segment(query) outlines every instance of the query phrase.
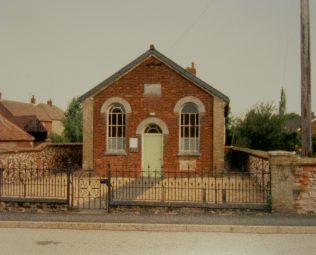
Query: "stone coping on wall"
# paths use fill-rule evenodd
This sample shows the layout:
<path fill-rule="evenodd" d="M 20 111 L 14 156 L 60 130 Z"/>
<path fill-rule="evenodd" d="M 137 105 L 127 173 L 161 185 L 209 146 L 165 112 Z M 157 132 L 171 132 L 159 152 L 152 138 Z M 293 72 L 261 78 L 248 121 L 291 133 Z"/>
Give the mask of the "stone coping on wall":
<path fill-rule="evenodd" d="M 250 155 L 265 159 L 275 158 L 279 158 L 278 160 L 278 164 L 286 165 L 288 164 L 292 164 L 297 166 L 300 165 L 304 166 L 305 165 L 311 165 L 309 166 L 315 165 L 316 167 L 316 158 L 312 157 L 301 157 L 294 152 L 288 151 L 280 151 L 282 150 L 276 151 L 267 151 L 255 150 L 247 148 L 244 148 L 232 146 L 226 146 L 225 149 L 227 150 L 231 149 L 232 150 L 246 153 Z"/>
<path fill-rule="evenodd" d="M 48 142 L 50 143 L 43 143 L 33 148 L 24 148 L 13 150 L 9 150 L 1 151 L 0 149 L 0 155 L 12 153 L 16 153 L 31 152 L 39 152 L 44 150 L 45 148 L 50 147 L 73 147 L 82 146 L 82 143 L 52 143 Z"/>
<path fill-rule="evenodd" d="M 225 149 L 230 149 L 232 150 L 246 153 L 250 155 L 265 159 L 269 159 L 269 153 L 265 151 L 249 149 L 250 148 L 244 148 L 232 146 L 226 146 Z"/>
<path fill-rule="evenodd" d="M 272 160 L 274 165 L 282 165 L 301 166 L 316 166 L 316 158 L 312 157 L 299 157 L 301 156 L 294 154 L 296 153 L 292 153 L 284 151 L 278 151 L 277 153 L 273 152 L 269 152 L 270 160 Z"/>

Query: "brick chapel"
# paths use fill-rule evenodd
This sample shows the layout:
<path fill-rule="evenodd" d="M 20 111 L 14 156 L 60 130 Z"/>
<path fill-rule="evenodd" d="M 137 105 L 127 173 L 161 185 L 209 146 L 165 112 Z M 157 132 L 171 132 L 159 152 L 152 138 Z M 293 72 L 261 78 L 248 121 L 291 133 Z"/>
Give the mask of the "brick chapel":
<path fill-rule="evenodd" d="M 191 67 L 184 69 L 158 51 L 151 45 L 149 50 L 89 91 L 80 97 L 83 107 L 83 169 L 93 169 L 100 174 L 105 174 L 108 167 L 121 171 L 125 169 L 130 169 L 139 175 L 148 175 L 161 176 L 166 171 L 184 172 L 191 171 L 206 171 L 223 170 L 224 161 L 225 117 L 229 102 L 228 97 L 196 76 L 196 70 L 193 62 Z"/>

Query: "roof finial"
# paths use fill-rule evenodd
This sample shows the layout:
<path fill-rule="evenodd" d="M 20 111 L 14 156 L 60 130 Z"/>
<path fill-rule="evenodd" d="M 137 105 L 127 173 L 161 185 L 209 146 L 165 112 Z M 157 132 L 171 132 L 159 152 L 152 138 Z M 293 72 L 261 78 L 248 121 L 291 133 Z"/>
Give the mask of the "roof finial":
<path fill-rule="evenodd" d="M 155 48 L 154 44 L 150 44 L 150 50 L 155 50 Z"/>

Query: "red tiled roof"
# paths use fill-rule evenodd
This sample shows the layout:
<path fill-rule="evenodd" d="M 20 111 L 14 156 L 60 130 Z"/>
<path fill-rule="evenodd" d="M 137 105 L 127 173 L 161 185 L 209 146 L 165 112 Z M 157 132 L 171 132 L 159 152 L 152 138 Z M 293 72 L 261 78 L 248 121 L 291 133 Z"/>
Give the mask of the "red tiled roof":
<path fill-rule="evenodd" d="M 33 137 L 21 129 L 13 123 L 0 114 L 0 141 L 33 141 L 35 140 L 34 137 Z"/>
<path fill-rule="evenodd" d="M 30 103 L 26 103 L 8 100 L 0 100 L 0 103 L 13 115 L 17 117 L 22 116 L 30 116 L 34 115 L 41 121 L 51 121 L 51 119 L 47 113 L 41 107 L 37 107 L 37 106 Z"/>
<path fill-rule="evenodd" d="M 50 118 L 52 120 L 57 120 L 62 121 L 64 118 L 64 113 L 61 109 L 54 105 L 52 105 L 52 106 L 48 104 L 41 103 L 37 105 L 37 107 L 42 108 L 47 114 Z"/>

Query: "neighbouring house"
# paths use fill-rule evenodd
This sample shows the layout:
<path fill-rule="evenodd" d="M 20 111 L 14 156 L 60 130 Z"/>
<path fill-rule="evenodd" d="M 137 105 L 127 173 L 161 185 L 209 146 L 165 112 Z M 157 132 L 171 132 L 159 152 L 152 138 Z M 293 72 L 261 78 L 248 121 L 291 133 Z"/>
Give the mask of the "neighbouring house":
<path fill-rule="evenodd" d="M 35 138 L 35 142 L 42 142 L 47 139 L 49 134 L 54 133 L 61 134 L 62 130 L 61 123 L 64 115 L 63 111 L 55 106 L 53 106 L 51 100 L 48 101 L 47 105 L 43 104 L 36 105 L 36 100 L 33 95 L 29 103 L 19 102 L 15 101 L 2 99 L 0 94 L 0 114 L 2 115 L 25 131 L 31 135 Z"/>
<path fill-rule="evenodd" d="M 222 170 L 224 163 L 224 143 L 225 117 L 229 101 L 228 97 L 196 76 L 196 69 L 193 62 L 191 67 L 184 69 L 158 51 L 151 44 L 150 49 L 107 79 L 80 97 L 83 107 L 83 169 L 94 169 L 97 173 L 105 174 L 109 165 L 118 171 L 130 169 L 144 175 L 153 172 L 152 175 L 159 176 L 165 171 L 185 172 L 190 171 L 207 171 Z"/>
<path fill-rule="evenodd" d="M 35 139 L 29 134 L 0 114 L 0 151 L 3 150 L 12 150 L 22 148 L 31 148 L 33 147 L 33 143 Z"/>
<path fill-rule="evenodd" d="M 286 125 L 287 126 L 287 130 L 291 132 L 300 132 L 301 128 L 301 118 L 299 115 L 295 114 L 294 114 L 289 117 L 291 118 L 288 118 Z M 312 112 L 311 115 L 311 127 L 312 135 L 316 135 L 316 117 L 314 112 Z"/>
<path fill-rule="evenodd" d="M 45 103 L 41 103 L 36 106 L 39 107 L 43 109 L 49 117 L 51 121 L 51 133 L 54 133 L 58 135 L 62 135 L 64 130 L 64 128 L 63 121 L 65 116 L 64 111 L 59 108 L 53 104 L 52 100 L 48 100 L 46 104 Z"/>

